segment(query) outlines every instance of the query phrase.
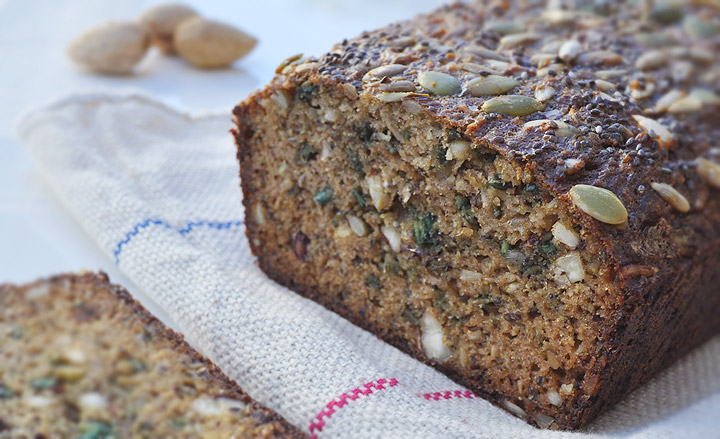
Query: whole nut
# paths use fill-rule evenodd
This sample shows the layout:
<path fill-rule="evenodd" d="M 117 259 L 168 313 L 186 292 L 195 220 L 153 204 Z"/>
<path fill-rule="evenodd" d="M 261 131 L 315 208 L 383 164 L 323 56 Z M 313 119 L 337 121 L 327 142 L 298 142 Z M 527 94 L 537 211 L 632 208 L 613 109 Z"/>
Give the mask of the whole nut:
<path fill-rule="evenodd" d="M 231 63 L 242 57 L 252 50 L 257 42 L 255 38 L 232 26 L 215 21 L 209 20 L 199 17 L 195 17 L 182 22 L 177 29 L 174 36 L 174 44 L 177 51 L 181 56 L 196 67 L 208 69 L 228 67 Z"/>
<path fill-rule="evenodd" d="M 152 44 L 158 47 L 164 54 L 173 54 L 176 52 L 173 44 L 173 38 L 175 31 L 182 21 L 189 19 L 198 15 L 195 10 L 185 5 L 172 3 L 157 5 L 145 11 L 139 18 L 139 22 L 142 28 L 151 36 Z"/>
<path fill-rule="evenodd" d="M 74 62 L 99 73 L 123 75 L 131 73 L 133 69 L 144 57 L 149 47 L 149 38 L 138 24 L 128 22 L 110 21 L 92 28 L 83 33 L 70 43 L 67 49 L 67 54 Z"/>

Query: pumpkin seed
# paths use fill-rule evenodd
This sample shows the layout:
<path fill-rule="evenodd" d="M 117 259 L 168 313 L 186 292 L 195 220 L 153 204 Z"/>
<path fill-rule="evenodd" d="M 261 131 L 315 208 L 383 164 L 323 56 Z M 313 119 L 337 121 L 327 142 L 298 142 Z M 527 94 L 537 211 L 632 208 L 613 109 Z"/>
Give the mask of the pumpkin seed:
<path fill-rule="evenodd" d="M 525 28 L 520 24 L 513 21 L 503 21 L 496 20 L 489 22 L 484 26 L 484 30 L 489 32 L 493 32 L 497 33 L 501 35 L 505 35 L 516 34 L 522 32 Z"/>
<path fill-rule="evenodd" d="M 573 187 L 570 191 L 570 196 L 575 206 L 592 217 L 604 223 L 616 225 L 622 224 L 626 222 L 628 218 L 628 213 L 622 202 L 614 193 L 607 189 L 589 185 L 580 184 Z"/>
<path fill-rule="evenodd" d="M 720 105 L 720 96 L 712 90 L 699 88 L 695 88 L 691 90 L 689 95 L 699 99 L 702 103 L 710 105 Z"/>
<path fill-rule="evenodd" d="M 649 19 L 665 25 L 676 23 L 682 19 L 684 14 L 682 8 L 682 3 L 678 4 L 674 2 L 667 1 L 663 2 L 659 2 L 652 7 L 648 13 L 647 17 Z"/>
<path fill-rule="evenodd" d="M 497 95 L 502 94 L 510 90 L 519 84 L 519 82 L 513 78 L 496 75 L 490 75 L 488 76 L 482 76 L 474 79 L 467 84 L 467 89 L 472 96 Z"/>
<path fill-rule="evenodd" d="M 645 130 L 649 133 L 654 133 L 657 141 L 662 149 L 669 149 L 674 147 L 676 142 L 672 134 L 667 127 L 657 121 L 641 115 L 633 115 L 633 117 L 641 128 Z"/>
<path fill-rule="evenodd" d="M 447 95 L 459 93 L 461 89 L 461 85 L 459 80 L 449 74 L 433 71 L 426 71 L 418 74 L 418 81 L 421 87 L 430 92 L 437 95 Z"/>
<path fill-rule="evenodd" d="M 720 33 L 720 27 L 719 25 L 708 20 L 705 20 L 695 15 L 688 15 L 683 21 L 683 27 L 685 31 L 695 36 L 702 38 L 712 38 Z"/>
<path fill-rule="evenodd" d="M 579 55 L 582 50 L 582 45 L 578 41 L 574 40 L 568 40 L 561 46 L 558 53 L 558 57 L 563 61 L 567 63 L 571 62 Z"/>
<path fill-rule="evenodd" d="M 535 98 L 540 102 L 545 102 L 549 100 L 554 95 L 556 90 L 553 87 L 545 85 L 547 86 L 541 86 L 536 89 L 535 94 Z"/>
<path fill-rule="evenodd" d="M 334 193 L 331 187 L 327 187 L 318 191 L 317 191 L 314 197 L 315 201 L 321 206 L 324 206 L 330 202 L 333 198 Z"/>
<path fill-rule="evenodd" d="M 542 34 L 532 33 L 519 33 L 517 34 L 507 35 L 501 38 L 499 44 L 498 49 L 501 50 L 512 49 L 519 46 L 536 42 L 542 38 Z"/>
<path fill-rule="evenodd" d="M 407 69 L 407 66 L 400 64 L 390 64 L 375 68 L 369 71 L 365 74 L 363 78 L 363 82 L 369 82 L 382 79 L 386 77 L 391 77 L 396 75 L 402 72 Z"/>
<path fill-rule="evenodd" d="M 524 128 L 527 129 L 545 125 L 555 124 L 558 127 L 555 131 L 555 135 L 560 138 L 571 137 L 580 134 L 580 130 L 564 121 L 554 120 L 542 119 L 528 122 L 524 124 Z"/>
<path fill-rule="evenodd" d="M 670 185 L 663 183 L 651 183 L 651 187 L 666 201 L 677 210 L 683 213 L 689 212 L 690 208 L 690 204 L 686 198 Z"/>
<path fill-rule="evenodd" d="M 716 188 L 720 189 L 720 165 L 707 159 L 703 158 L 696 159 L 697 171 L 701 178 L 705 181 L 710 185 Z"/>
<path fill-rule="evenodd" d="M 525 116 L 537 112 L 543 108 L 542 104 L 535 99 L 527 96 L 519 95 L 508 95 L 506 96 L 499 96 L 487 101 L 482 105 L 481 110 L 486 113 L 497 113 L 512 116 Z"/>

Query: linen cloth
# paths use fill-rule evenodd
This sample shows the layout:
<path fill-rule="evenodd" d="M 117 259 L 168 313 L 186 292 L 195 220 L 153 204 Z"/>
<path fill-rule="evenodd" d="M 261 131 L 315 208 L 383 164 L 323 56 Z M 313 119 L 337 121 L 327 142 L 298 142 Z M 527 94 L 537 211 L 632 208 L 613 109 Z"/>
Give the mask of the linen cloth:
<path fill-rule="evenodd" d="M 165 310 L 190 343 L 216 363 L 253 398 L 279 413 L 311 437 L 348 439 L 393 438 L 475 439 L 480 438 L 720 438 L 720 336 L 712 339 L 614 407 L 584 431 L 576 433 L 539 430 L 484 401 L 447 378 L 318 305 L 272 282 L 257 267 L 246 240 L 234 142 L 228 131 L 232 128 L 230 110 L 201 116 L 188 115 L 140 94 L 98 94 L 73 95 L 25 115 L 17 125 L 18 136 L 32 153 L 48 185 L 95 242 L 144 293 Z"/>

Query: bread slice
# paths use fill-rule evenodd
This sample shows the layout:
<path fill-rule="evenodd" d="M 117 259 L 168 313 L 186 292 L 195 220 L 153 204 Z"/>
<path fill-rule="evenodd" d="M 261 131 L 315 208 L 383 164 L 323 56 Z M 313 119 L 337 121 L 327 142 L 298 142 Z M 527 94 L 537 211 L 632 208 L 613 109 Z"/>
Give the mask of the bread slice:
<path fill-rule="evenodd" d="M 192 438 L 215 439 L 240 438 L 300 438 L 306 437 L 273 412 L 252 401 L 235 382 L 224 375 L 218 368 L 183 341 L 183 337 L 162 324 L 120 287 L 109 283 L 105 273 L 65 275 L 23 286 L 0 285 L 0 438 L 81 438 L 85 439 L 134 438 Z"/>
<path fill-rule="evenodd" d="M 341 42 L 321 58 L 291 57 L 280 66 L 275 80 L 235 108 L 238 150 L 249 240 L 262 268 L 271 278 L 321 303 L 517 415 L 543 427 L 569 429 L 581 427 L 670 362 L 692 349 L 720 328 L 720 151 L 713 147 L 720 135 L 717 3 L 570 2 L 578 9 L 549 9 L 540 1 L 488 1 L 454 5 Z"/>

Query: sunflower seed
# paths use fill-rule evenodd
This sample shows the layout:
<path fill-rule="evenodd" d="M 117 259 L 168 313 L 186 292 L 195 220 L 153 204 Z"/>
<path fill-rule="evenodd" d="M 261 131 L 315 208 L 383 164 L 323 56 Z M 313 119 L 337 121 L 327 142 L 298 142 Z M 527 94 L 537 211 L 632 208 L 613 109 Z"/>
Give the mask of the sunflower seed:
<path fill-rule="evenodd" d="M 633 117 L 641 128 L 643 129 L 655 137 L 662 149 L 670 149 L 674 147 L 676 143 L 676 141 L 674 137 L 667 127 L 653 119 L 639 115 L 633 115 Z"/>
<path fill-rule="evenodd" d="M 422 110 L 422 107 L 419 103 L 414 100 L 403 100 L 401 104 L 401 106 L 411 113 L 411 114 L 415 115 L 419 114 Z"/>
<path fill-rule="evenodd" d="M 559 9 L 561 8 L 553 9 L 547 9 L 541 14 L 541 18 L 546 22 L 551 25 L 566 25 L 575 23 L 580 17 L 579 11 L 573 10 Z"/>
<path fill-rule="evenodd" d="M 690 204 L 686 198 L 670 185 L 663 183 L 651 183 L 651 187 L 666 201 L 677 210 L 683 213 L 689 212 L 690 208 Z"/>
<path fill-rule="evenodd" d="M 465 71 L 477 74 L 486 73 L 495 74 L 499 75 L 502 73 L 487 66 L 475 63 L 462 63 L 461 68 Z"/>
<path fill-rule="evenodd" d="M 387 240 L 392 250 L 397 253 L 401 250 L 401 236 L 399 232 L 395 228 L 391 226 L 382 226 L 381 231 Z"/>
<path fill-rule="evenodd" d="M 705 49 L 697 47 L 691 47 L 687 52 L 687 56 L 693 61 L 697 63 L 704 64 L 711 64 L 715 62 L 716 57 L 715 52 Z"/>
<path fill-rule="evenodd" d="M 510 90 L 519 84 L 519 82 L 513 78 L 496 75 L 490 75 L 488 76 L 481 76 L 470 81 L 467 85 L 467 89 L 472 96 L 497 95 L 502 94 Z"/>
<path fill-rule="evenodd" d="M 510 401 L 505 400 L 507 401 L 504 401 L 504 405 L 506 409 L 516 416 L 523 418 L 527 416 L 527 413 L 521 408 L 517 405 Z"/>
<path fill-rule="evenodd" d="M 604 92 L 606 92 L 611 91 L 616 89 L 616 85 L 611 82 L 601 79 L 596 79 L 595 82 L 598 89 Z"/>
<path fill-rule="evenodd" d="M 540 428 L 545 429 L 549 428 L 552 423 L 555 422 L 555 419 L 547 415 L 538 412 L 533 415 L 533 417 Z"/>
<path fill-rule="evenodd" d="M 470 158 L 471 152 L 471 144 L 469 141 L 461 140 L 455 140 L 450 143 L 447 150 L 446 159 L 449 160 L 455 159 L 462 160 L 466 160 Z"/>
<path fill-rule="evenodd" d="M 554 238 L 559 242 L 574 250 L 580 243 L 580 237 L 575 233 L 573 229 L 566 226 L 561 222 L 559 221 L 554 224 L 551 230 Z"/>
<path fill-rule="evenodd" d="M 356 235 L 361 237 L 367 235 L 369 232 L 369 228 L 365 222 L 360 218 L 352 215 L 348 215 L 347 218 L 348 223 L 351 229 Z"/>
<path fill-rule="evenodd" d="M 605 50 L 596 51 L 588 52 L 582 54 L 577 57 L 578 64 L 585 64 L 602 65 L 609 66 L 621 64 L 623 60 L 621 56 L 614 52 Z"/>
<path fill-rule="evenodd" d="M 363 82 L 369 82 L 382 79 L 386 77 L 391 77 L 396 75 L 402 72 L 407 69 L 407 66 L 400 64 L 390 64 L 375 68 L 369 71 L 365 74 L 363 78 Z"/>
<path fill-rule="evenodd" d="M 635 67 L 640 70 L 643 71 L 653 70 L 662 67 L 667 64 L 668 60 L 668 54 L 661 50 L 651 50 L 644 53 L 638 57 L 635 63 Z"/>
<path fill-rule="evenodd" d="M 633 81 L 631 84 L 630 96 L 637 101 L 644 100 L 650 98 L 654 93 L 656 89 L 654 82 L 646 82 L 642 84 L 638 81 Z"/>
<path fill-rule="evenodd" d="M 557 128 L 555 130 L 555 136 L 559 138 L 571 137 L 579 134 L 582 132 L 580 130 L 564 121 L 554 120 L 541 119 L 528 122 L 524 124 L 524 129 L 534 128 L 540 126 L 555 124 Z"/>
<path fill-rule="evenodd" d="M 400 81 L 395 81 L 385 84 L 380 84 L 380 90 L 386 92 L 415 92 L 416 85 L 412 81 L 404 80 L 398 80 Z"/>
<path fill-rule="evenodd" d="M 488 59 L 506 62 L 508 61 L 508 58 L 503 55 L 483 47 L 476 46 L 474 47 L 465 48 L 466 52 L 471 54 L 476 55 L 484 59 Z"/>
<path fill-rule="evenodd" d="M 705 181 L 710 185 L 716 188 L 720 189 L 720 165 L 707 159 L 703 158 L 696 159 L 697 171 L 701 178 Z"/>
<path fill-rule="evenodd" d="M 617 225 L 625 223 L 628 218 L 628 212 L 620 199 L 612 192 L 604 188 L 588 185 L 574 185 L 569 193 L 572 200 L 576 207 L 599 221 L 609 224 Z"/>
<path fill-rule="evenodd" d="M 675 114 L 680 113 L 697 113 L 703 109 L 703 103 L 700 99 L 695 96 L 689 95 L 674 102 L 667 108 L 667 112 Z"/>
<path fill-rule="evenodd" d="M 557 58 L 557 55 L 550 53 L 537 53 L 530 57 L 530 62 L 540 68 L 548 66 L 549 64 Z"/>
<path fill-rule="evenodd" d="M 579 55 L 582 50 L 582 45 L 578 41 L 574 40 L 568 40 L 561 46 L 558 53 L 558 57 L 566 63 L 570 63 Z"/>
<path fill-rule="evenodd" d="M 537 72 L 537 77 L 545 77 L 549 75 L 551 71 L 554 72 L 559 72 L 563 70 L 565 65 L 557 63 L 553 63 L 555 64 L 551 64 L 544 68 L 539 69 Z"/>
<path fill-rule="evenodd" d="M 600 70 L 595 72 L 596 76 L 601 79 L 605 80 L 609 80 L 618 78 L 623 77 L 629 74 L 629 71 L 620 69 L 618 70 Z"/>
<path fill-rule="evenodd" d="M 424 352 L 429 359 L 437 361 L 441 363 L 446 362 L 452 356 L 452 352 L 448 346 L 444 343 L 444 339 L 443 328 L 430 311 L 426 311 L 423 316 L 421 322 L 421 344 Z"/>
<path fill-rule="evenodd" d="M 432 71 L 420 72 L 417 78 L 420 85 L 422 87 L 427 91 L 437 95 L 447 95 L 460 93 L 461 85 L 458 79 L 448 74 Z"/>
<path fill-rule="evenodd" d="M 373 206 L 379 211 L 389 208 L 392 203 L 392 198 L 387 191 L 380 176 L 375 175 L 366 177 L 366 182 Z"/>
<path fill-rule="evenodd" d="M 517 66 L 508 62 L 488 59 L 489 60 L 485 60 L 485 64 L 491 69 L 498 72 L 505 73 Z"/>
<path fill-rule="evenodd" d="M 660 98 L 658 100 L 655 105 L 654 110 L 657 113 L 662 113 L 666 111 L 672 104 L 681 99 L 685 96 L 685 93 L 679 90 L 671 90 L 664 95 Z"/>
<path fill-rule="evenodd" d="M 378 95 L 378 99 L 382 102 L 389 103 L 396 102 L 400 101 L 409 96 L 413 94 L 413 92 L 383 92 Z"/>
<path fill-rule="evenodd" d="M 555 90 L 552 86 L 544 85 L 546 86 L 541 86 L 536 89 L 535 94 L 535 98 L 540 102 L 545 102 L 549 100 L 555 94 Z"/>
<path fill-rule="evenodd" d="M 536 112 L 542 109 L 543 105 L 535 99 L 527 96 L 519 95 L 507 95 L 505 96 L 499 96 L 487 101 L 482 105 L 481 110 L 486 113 L 497 113 L 512 116 L 525 116 Z"/>
<path fill-rule="evenodd" d="M 505 36 L 501 38 L 499 43 L 498 50 L 503 50 L 512 49 L 519 46 L 528 44 L 536 42 L 542 38 L 542 34 L 532 33 L 519 33 Z"/>
<path fill-rule="evenodd" d="M 558 406 L 562 405 L 563 400 L 559 393 L 557 391 L 553 390 L 549 390 L 546 394 L 548 401 L 552 404 L 556 406 Z"/>

